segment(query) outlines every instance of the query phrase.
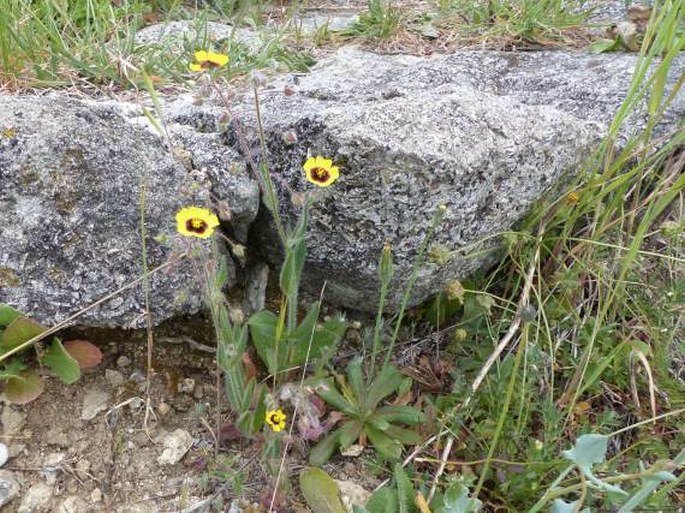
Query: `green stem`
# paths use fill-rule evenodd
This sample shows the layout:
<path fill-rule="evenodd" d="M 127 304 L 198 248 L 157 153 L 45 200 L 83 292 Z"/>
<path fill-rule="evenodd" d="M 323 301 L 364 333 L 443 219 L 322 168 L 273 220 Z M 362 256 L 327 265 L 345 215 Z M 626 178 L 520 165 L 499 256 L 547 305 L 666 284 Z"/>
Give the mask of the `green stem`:
<path fill-rule="evenodd" d="M 480 476 L 479 480 L 473 493 L 473 497 L 477 498 L 484 483 L 493 457 L 499 441 L 505 421 L 508 415 L 513 395 L 515 384 L 517 380 L 517 373 L 528 342 L 529 323 L 525 323 L 522 331 L 521 338 L 510 377 L 505 400 L 498 421 L 492 442 L 489 449 L 487 457 Z"/>
<path fill-rule="evenodd" d="M 405 290 L 395 324 L 395 328 L 384 361 L 384 366 L 388 364 L 394 348 L 406 308 L 410 298 L 412 290 L 418 275 L 418 272 L 424 261 L 424 256 L 429 243 L 432 239 L 436 228 L 442 220 L 447 209 L 444 205 L 440 205 L 434 215 L 432 222 L 413 263 L 412 271 Z"/>

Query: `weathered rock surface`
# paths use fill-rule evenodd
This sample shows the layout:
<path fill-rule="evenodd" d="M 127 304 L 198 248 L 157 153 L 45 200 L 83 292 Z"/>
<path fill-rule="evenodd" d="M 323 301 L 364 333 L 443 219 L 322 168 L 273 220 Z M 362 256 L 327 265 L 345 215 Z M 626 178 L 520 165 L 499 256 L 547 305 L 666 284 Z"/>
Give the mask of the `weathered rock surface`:
<path fill-rule="evenodd" d="M 370 311 L 375 310 L 378 285 L 376 267 L 384 240 L 393 243 L 396 273 L 389 300 L 391 308 L 396 308 L 415 256 L 439 204 L 449 209 L 432 245 L 451 252 L 447 262 L 429 262 L 420 272 L 411 301 L 413 305 L 437 292 L 452 278 L 463 278 L 487 263 L 489 256 L 472 252 L 473 244 L 513 227 L 537 200 L 550 193 L 563 177 L 577 172 L 587 156 L 605 134 L 628 89 L 637 57 L 629 54 L 595 55 L 546 51 L 525 53 L 465 52 L 433 57 L 381 56 L 345 47 L 297 80 L 295 96 L 265 92 L 261 107 L 270 151 L 269 162 L 279 188 L 285 217 L 292 222 L 296 213 L 287 191 L 311 190 L 300 167 L 308 154 L 330 156 L 341 166 L 341 178 L 333 187 L 326 189 L 312 211 L 308 241 L 309 251 L 304 280 L 317 293 L 325 279 L 327 300 L 340 305 Z M 270 259 L 279 254 L 277 238 L 265 214 L 255 224 L 252 241 Z M 666 132 L 685 116 L 685 97 L 678 95 L 660 130 Z M 643 126 L 646 118 L 639 113 L 630 118 L 620 134 L 623 139 Z M 250 127 L 253 109 L 248 98 L 242 110 L 243 124 Z M 282 134 L 291 130 L 297 133 L 298 144 L 284 144 Z M 685 57 L 675 61 L 672 76 L 677 77 L 685 67 Z"/>
<path fill-rule="evenodd" d="M 331 156 L 342 170 L 338 183 L 320 193 L 311 213 L 304 286 L 317 293 L 326 280 L 326 299 L 334 304 L 373 312 L 378 290 L 377 263 L 384 240 L 393 244 L 396 274 L 389 296 L 389 309 L 396 309 L 414 260 L 436 209 L 443 204 L 448 210 L 432 245 L 443 258 L 430 260 L 420 272 L 410 302 L 414 305 L 441 290 L 450 279 L 462 278 L 489 263 L 491 246 L 478 243 L 513 227 L 534 203 L 580 169 L 585 158 L 602 138 L 627 93 L 637 56 L 625 54 L 597 55 L 545 51 L 524 53 L 464 52 L 432 57 L 382 56 L 346 47 L 317 65 L 311 73 L 280 78 L 262 94 L 261 104 L 271 171 L 279 191 L 283 216 L 292 224 L 298 213 L 290 193 L 314 190 L 305 180 L 300 166 L 309 154 Z M 148 260 L 151 268 L 168 260 L 173 246 L 155 241 L 154 236 L 174 233 L 173 214 L 188 201 L 178 194 L 191 178 L 211 181 L 213 195 L 231 208 L 230 236 L 248 246 L 248 256 L 259 254 L 277 265 L 282 252 L 269 215 L 259 205 L 259 192 L 248 163 L 260 159 L 252 95 L 234 100 L 230 118 L 219 103 L 182 95 L 162 100 L 166 127 L 173 148 L 165 147 L 160 138 L 141 127 L 141 107 L 130 104 L 79 102 L 56 97 L 0 97 L 0 298 L 46 323 L 58 321 L 141 276 L 139 205 L 141 175 L 147 173 Z M 167 274 L 156 274 L 151 282 L 154 321 L 195 311 L 201 306 L 201 284 L 186 262 Z M 142 319 L 143 293 L 138 286 L 84 315 L 78 322 L 94 325 L 129 326 Z M 657 131 L 667 134 L 685 114 L 685 98 L 679 94 Z M 619 144 L 645 124 L 644 114 L 633 114 L 620 132 Z M 673 62 L 673 78 L 684 72 L 685 57 Z M 281 94 L 286 81 L 296 94 Z"/>
<path fill-rule="evenodd" d="M 142 273 L 142 253 L 140 239 L 141 184 L 145 181 L 145 208 L 148 264 L 150 269 L 168 261 L 174 250 L 174 243 L 157 241 L 156 236 L 175 235 L 174 215 L 179 208 L 191 201 L 178 191 L 190 182 L 187 170 L 155 136 L 129 123 L 105 105 L 86 104 L 54 95 L 40 97 L 20 97 L 0 96 L 0 266 L 0 301 L 7 302 L 45 324 L 56 323 L 140 277 Z M 201 304 L 201 287 L 188 262 L 182 261 L 167 273 L 157 273 L 151 277 L 151 301 L 153 320 L 157 322 L 169 317 L 197 311 Z M 138 284 L 80 317 L 78 322 L 99 326 L 141 326 L 145 295 Z"/>

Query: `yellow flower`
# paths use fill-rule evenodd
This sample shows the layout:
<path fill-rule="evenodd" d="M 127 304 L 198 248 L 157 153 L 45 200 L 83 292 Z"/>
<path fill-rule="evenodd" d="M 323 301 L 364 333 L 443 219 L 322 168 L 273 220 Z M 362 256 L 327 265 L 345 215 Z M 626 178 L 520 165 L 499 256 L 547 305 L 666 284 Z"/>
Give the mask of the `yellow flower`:
<path fill-rule="evenodd" d="M 177 229 L 178 233 L 187 236 L 202 238 L 207 238 L 211 236 L 215 228 L 219 226 L 219 221 L 217 216 L 209 209 L 193 206 L 185 207 L 178 211 L 176 215 Z"/>
<path fill-rule="evenodd" d="M 280 408 L 275 410 L 269 410 L 266 414 L 265 421 L 271 428 L 274 432 L 279 432 L 286 428 L 286 416 L 284 412 Z"/>
<path fill-rule="evenodd" d="M 308 158 L 303 167 L 308 181 L 318 186 L 325 187 L 330 185 L 338 179 L 339 175 L 339 171 L 338 167 L 333 165 L 332 160 L 320 156 Z"/>
<path fill-rule="evenodd" d="M 218 68 L 222 67 L 228 63 L 229 59 L 227 55 L 210 51 L 198 51 L 193 54 L 197 62 L 189 64 L 191 71 L 203 71 L 210 68 Z"/>

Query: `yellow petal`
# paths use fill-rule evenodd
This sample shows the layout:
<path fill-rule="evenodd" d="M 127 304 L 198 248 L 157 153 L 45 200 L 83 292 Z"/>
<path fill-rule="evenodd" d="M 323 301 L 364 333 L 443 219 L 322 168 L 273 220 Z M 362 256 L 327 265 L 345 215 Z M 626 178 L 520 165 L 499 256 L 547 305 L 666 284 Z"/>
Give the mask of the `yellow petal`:
<path fill-rule="evenodd" d="M 209 55 L 207 51 L 196 51 L 194 54 L 195 59 L 200 62 L 205 62 L 209 59 Z"/>
<path fill-rule="evenodd" d="M 317 167 L 316 160 L 317 159 L 313 157 L 309 157 L 304 164 L 303 167 L 306 172 L 310 172 L 313 168 Z"/>
<path fill-rule="evenodd" d="M 227 64 L 229 60 L 228 56 L 224 54 L 212 52 L 208 52 L 207 59 L 210 62 L 220 67 L 221 67 Z"/>
<path fill-rule="evenodd" d="M 200 64 L 195 63 L 191 63 L 189 67 L 191 71 L 198 72 L 203 70 L 202 65 Z"/>

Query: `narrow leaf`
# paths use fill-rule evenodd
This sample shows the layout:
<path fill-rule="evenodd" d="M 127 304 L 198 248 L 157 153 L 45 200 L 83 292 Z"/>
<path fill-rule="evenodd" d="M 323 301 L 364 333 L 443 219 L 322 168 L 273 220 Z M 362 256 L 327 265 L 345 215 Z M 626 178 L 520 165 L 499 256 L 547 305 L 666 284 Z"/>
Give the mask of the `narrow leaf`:
<path fill-rule="evenodd" d="M 369 408 L 375 408 L 379 402 L 396 391 L 403 381 L 404 377 L 394 366 L 386 365 L 381 371 L 368 388 L 367 399 L 366 403 Z"/>
<path fill-rule="evenodd" d="M 252 316 L 248 322 L 250 329 L 250 333 L 256 350 L 258 354 L 267 367 L 268 371 L 273 374 L 278 371 L 278 367 L 276 359 L 276 345 L 280 343 L 276 338 L 276 329 L 278 322 L 278 317 L 274 314 L 268 311 L 262 311 Z M 286 348 L 278 348 L 284 351 Z"/>

